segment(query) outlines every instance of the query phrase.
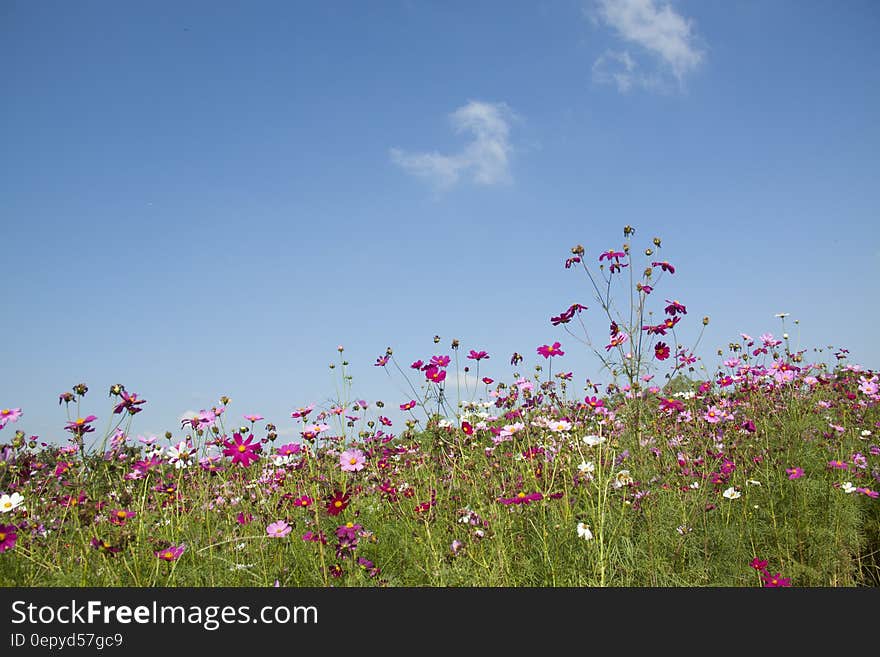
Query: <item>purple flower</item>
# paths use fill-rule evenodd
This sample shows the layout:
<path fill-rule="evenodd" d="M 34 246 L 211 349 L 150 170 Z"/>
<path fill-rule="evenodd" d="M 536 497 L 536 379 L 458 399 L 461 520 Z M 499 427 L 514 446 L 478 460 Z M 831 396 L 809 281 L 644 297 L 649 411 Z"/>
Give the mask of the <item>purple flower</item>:
<path fill-rule="evenodd" d="M 4 525 L 0 524 L 0 553 L 4 552 L 13 548 L 17 541 L 17 532 L 16 534 L 17 527 L 10 525 Z"/>

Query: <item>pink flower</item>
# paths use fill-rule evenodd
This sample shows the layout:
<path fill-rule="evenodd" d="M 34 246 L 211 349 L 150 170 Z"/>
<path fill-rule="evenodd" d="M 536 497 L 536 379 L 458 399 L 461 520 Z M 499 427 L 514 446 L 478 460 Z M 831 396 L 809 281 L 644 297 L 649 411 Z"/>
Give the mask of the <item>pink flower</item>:
<path fill-rule="evenodd" d="M 347 472 L 355 472 L 364 469 L 366 461 L 366 456 L 362 451 L 355 449 L 343 451 L 340 457 L 340 466 L 342 471 Z"/>
<path fill-rule="evenodd" d="M 412 400 L 408 402 L 400 405 L 400 410 L 402 411 L 406 411 L 410 410 L 416 406 L 416 400 Z"/>
<path fill-rule="evenodd" d="M 291 413 L 291 417 L 295 419 L 304 418 L 308 416 L 314 408 L 315 406 L 314 404 L 310 404 L 310 405 L 306 407 L 300 408 Z"/>
<path fill-rule="evenodd" d="M 0 553 L 2 553 L 13 548 L 17 541 L 17 527 L 12 525 L 6 525 L 0 524 Z"/>
<path fill-rule="evenodd" d="M 279 520 L 268 525 L 266 529 L 268 535 L 273 538 L 284 538 L 292 531 L 292 527 L 284 520 Z"/>
<path fill-rule="evenodd" d="M 659 266 L 663 272 L 664 271 L 671 273 L 669 274 L 674 274 L 675 270 L 674 266 L 669 263 L 665 261 L 659 262 L 653 262 L 651 263 L 653 267 Z"/>
<path fill-rule="evenodd" d="M 22 416 L 22 412 L 20 408 L 10 409 L 0 409 L 0 430 L 9 422 L 17 422 L 20 417 Z"/>
<path fill-rule="evenodd" d="M 499 501 L 503 504 L 507 505 L 516 504 L 528 504 L 533 501 L 538 501 L 543 499 L 543 495 L 539 492 L 536 492 L 528 494 L 521 491 L 516 496 L 509 498 L 500 498 Z"/>
<path fill-rule="evenodd" d="M 472 359 L 478 361 L 483 359 L 487 359 L 490 357 L 486 351 L 479 351 L 471 350 L 467 358 Z"/>
<path fill-rule="evenodd" d="M 440 356 L 433 356 L 431 360 L 431 365 L 436 367 L 443 368 L 448 366 L 450 362 L 450 357 L 447 355 Z"/>
<path fill-rule="evenodd" d="M 717 423 L 722 419 L 723 415 L 716 406 L 710 406 L 702 417 L 711 424 Z"/>
<path fill-rule="evenodd" d="M 169 562 L 178 560 L 184 553 L 186 546 L 183 542 L 178 546 L 170 546 L 167 548 L 155 552 L 155 556 L 161 560 L 169 561 Z"/>
<path fill-rule="evenodd" d="M 764 587 L 791 587 L 791 579 L 782 577 L 780 573 L 777 572 L 774 576 L 767 573 L 761 576 L 764 583 Z"/>
<path fill-rule="evenodd" d="M 788 474 L 790 480 L 798 479 L 804 476 L 804 470 L 799 467 L 789 468 L 784 471 Z"/>
<path fill-rule="evenodd" d="M 233 440 L 224 442 L 225 448 L 222 454 L 232 457 L 232 464 L 241 464 L 243 468 L 248 466 L 253 462 L 259 459 L 258 451 L 261 449 L 259 443 L 252 443 L 254 436 L 250 434 L 246 440 L 238 433 L 234 433 Z"/>
<path fill-rule="evenodd" d="M 551 357 L 559 355 L 560 356 L 565 354 L 561 349 L 561 345 L 559 342 L 555 342 L 551 345 L 543 345 L 537 348 L 537 353 L 547 359 Z"/>
<path fill-rule="evenodd" d="M 761 560 L 756 557 L 751 561 L 750 566 L 756 570 L 760 571 L 764 571 L 768 564 L 768 560 Z"/>
<path fill-rule="evenodd" d="M 260 415 L 251 414 L 247 415 L 242 416 L 247 420 L 253 423 L 258 421 L 264 419 L 261 415 Z"/>
<path fill-rule="evenodd" d="M 446 370 L 435 366 L 429 366 L 425 371 L 426 379 L 435 383 L 441 383 L 446 379 L 447 374 Z"/>

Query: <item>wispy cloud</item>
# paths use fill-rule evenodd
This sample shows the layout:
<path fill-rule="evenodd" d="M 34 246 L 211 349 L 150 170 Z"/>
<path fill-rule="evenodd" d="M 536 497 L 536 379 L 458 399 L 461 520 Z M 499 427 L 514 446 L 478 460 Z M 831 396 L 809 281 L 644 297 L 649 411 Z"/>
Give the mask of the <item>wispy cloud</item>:
<path fill-rule="evenodd" d="M 649 88 L 662 87 L 662 73 L 673 76 L 679 85 L 683 85 L 685 77 L 698 69 L 705 59 L 705 54 L 698 44 L 699 39 L 693 21 L 676 12 L 670 4 L 661 4 L 659 0 L 596 0 L 588 11 L 590 17 L 613 29 L 617 37 L 626 43 L 638 46 L 647 57 L 654 60 L 658 72 L 642 73 L 640 64 L 629 51 L 607 51 L 597 59 L 593 66 L 593 77 L 596 82 L 615 84 L 620 92 L 626 92 L 636 85 Z"/>
<path fill-rule="evenodd" d="M 511 182 L 510 163 L 512 151 L 510 140 L 510 121 L 515 116 L 506 104 L 471 101 L 453 112 L 449 117 L 453 130 L 458 134 L 464 133 L 470 135 L 470 140 L 458 153 L 446 154 L 435 152 L 408 152 L 394 147 L 390 152 L 391 160 L 406 171 L 427 180 L 436 187 L 442 189 L 451 187 L 464 178 L 482 186 Z"/>

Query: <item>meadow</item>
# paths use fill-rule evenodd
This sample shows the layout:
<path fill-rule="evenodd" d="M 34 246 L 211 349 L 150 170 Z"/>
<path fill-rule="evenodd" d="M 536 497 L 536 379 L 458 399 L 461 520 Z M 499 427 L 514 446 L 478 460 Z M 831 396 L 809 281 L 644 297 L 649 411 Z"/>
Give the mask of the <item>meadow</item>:
<path fill-rule="evenodd" d="M 625 227 L 623 247 L 590 256 L 578 245 L 565 257 L 564 269 L 582 273 L 592 302 L 568 307 L 550 320 L 567 338 L 537 346 L 529 359 L 435 340 L 418 361 L 400 360 L 391 348 L 372 362 L 412 390 L 411 398 L 391 400 L 350 399 L 351 380 L 343 346 L 338 349 L 339 398 L 335 404 L 291 409 L 290 418 L 264 418 L 224 397 L 163 436 L 138 436 L 134 426 L 149 404 L 122 384 L 112 384 L 98 395 L 81 383 L 58 396 L 67 443 L 54 444 L 26 434 L 27 409 L 0 407 L 0 580 L 2 586 L 411 586 L 851 587 L 880 585 L 880 375 L 852 362 L 846 349 L 791 350 L 782 314 L 782 335 L 737 335 L 718 356 L 709 376 L 698 376 L 696 348 L 677 343 L 678 322 L 709 323 L 658 290 L 675 275 L 675 265 L 659 259 L 660 238 L 635 255 L 632 227 Z M 593 383 L 565 370 L 565 351 L 588 348 L 603 364 L 609 380 Z M 281 441 L 278 426 L 296 425 L 299 439 Z M 491 358 L 493 372 L 506 371 L 505 381 L 481 376 Z M 462 373 L 479 383 L 463 391 Z M 651 324 L 655 305 L 662 320 Z"/>

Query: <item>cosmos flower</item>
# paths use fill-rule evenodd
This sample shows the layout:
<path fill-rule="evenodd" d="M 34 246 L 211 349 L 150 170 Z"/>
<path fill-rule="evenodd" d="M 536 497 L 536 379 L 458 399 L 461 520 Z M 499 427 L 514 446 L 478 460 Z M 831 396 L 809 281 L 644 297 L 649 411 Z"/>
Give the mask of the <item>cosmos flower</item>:
<path fill-rule="evenodd" d="M 8 408 L 4 409 L 0 409 L 0 430 L 9 422 L 17 422 L 22 415 L 21 408 L 15 408 L 13 409 Z"/>
<path fill-rule="evenodd" d="M 272 523 L 267 526 L 266 531 L 269 537 L 276 538 L 284 538 L 292 531 L 292 527 L 284 520 L 279 520 Z"/>
<path fill-rule="evenodd" d="M 741 492 L 736 490 L 735 487 L 729 487 L 721 494 L 726 498 L 732 500 L 737 499 L 741 496 Z"/>
<path fill-rule="evenodd" d="M 14 547 L 17 541 L 17 526 L 0 524 L 0 553 L 6 552 Z"/>
<path fill-rule="evenodd" d="M 243 467 L 247 467 L 253 462 L 259 460 L 259 452 L 261 448 L 259 442 L 253 444 L 254 435 L 250 434 L 245 440 L 240 433 L 233 433 L 233 440 L 224 442 L 224 446 L 223 455 L 231 457 L 233 465 L 238 464 Z"/>
<path fill-rule="evenodd" d="M 577 531 L 577 536 L 587 541 L 592 540 L 594 536 L 589 525 L 583 522 L 579 522 L 576 527 Z"/>
<path fill-rule="evenodd" d="M 0 496 L 0 513 L 8 513 L 20 507 L 24 509 L 24 498 L 19 492 L 14 492 L 10 495 L 6 494 Z"/>
<path fill-rule="evenodd" d="M 559 342 L 555 342 L 551 345 L 546 345 L 539 346 L 536 350 L 538 354 L 542 356 L 546 359 L 559 355 L 560 356 L 565 354 L 561 349 L 561 345 Z"/>
<path fill-rule="evenodd" d="M 345 472 L 356 472 L 364 469 L 366 461 L 366 456 L 361 450 L 355 449 L 350 449 L 341 453 L 339 460 L 341 470 Z"/>
<path fill-rule="evenodd" d="M 155 552 L 155 556 L 161 560 L 168 561 L 168 562 L 177 561 L 183 554 L 186 548 L 186 544 L 182 543 L 177 546 L 170 546 L 164 549 Z"/>

